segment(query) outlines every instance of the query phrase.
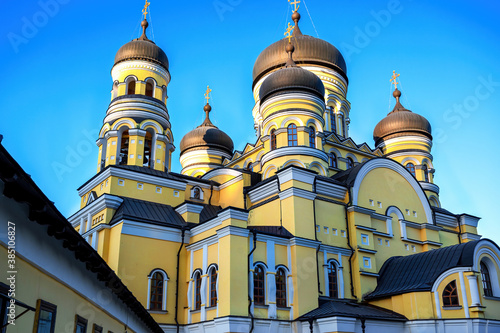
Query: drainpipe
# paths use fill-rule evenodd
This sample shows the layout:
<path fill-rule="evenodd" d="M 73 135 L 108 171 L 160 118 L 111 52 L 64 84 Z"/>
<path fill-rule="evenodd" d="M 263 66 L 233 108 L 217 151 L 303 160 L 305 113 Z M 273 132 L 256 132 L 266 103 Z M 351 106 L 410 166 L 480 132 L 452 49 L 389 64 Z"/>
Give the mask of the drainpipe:
<path fill-rule="evenodd" d="M 349 199 L 347 205 L 343 206 L 345 207 L 345 215 L 346 229 L 347 243 L 349 247 L 351 250 L 351 254 L 349 258 L 349 270 L 350 276 L 351 294 L 353 298 L 357 299 L 357 298 L 354 292 L 353 278 L 352 263 L 352 259 L 354 255 L 354 249 L 351 245 L 350 240 L 349 226 L 348 219 L 348 208 L 352 203 L 352 198 L 350 188 L 348 188 L 347 193 L 348 193 L 348 197 Z"/>
<path fill-rule="evenodd" d="M 322 295 L 323 294 L 321 290 L 320 280 L 319 277 L 320 277 L 318 259 L 318 252 L 319 254 L 321 244 L 318 244 L 318 246 L 316 250 L 317 278 L 318 288 L 318 293 Z M 313 201 L 313 216 L 314 230 L 315 240 L 318 241 L 317 232 L 316 227 L 317 229 L 316 218 L 316 207 L 315 203 L 316 198 L 314 198 Z M 313 187 L 313 193 L 317 193 L 316 189 L 316 185 L 317 177 L 314 178 Z"/>
<path fill-rule="evenodd" d="M 310 333 L 313 333 L 313 323 L 314 319 L 310 318 L 308 322 L 309 322 L 309 325 Z"/>
<path fill-rule="evenodd" d="M 214 181 L 210 180 L 210 187 L 211 185 L 210 191 L 210 195 L 208 204 L 211 205 L 211 201 L 213 193 L 213 182 Z"/>
<path fill-rule="evenodd" d="M 181 232 L 181 238 L 182 238 L 180 247 L 179 248 L 177 255 L 177 259 L 176 280 L 176 290 L 175 299 L 176 297 L 175 306 L 175 314 L 176 332 L 179 333 L 180 327 L 180 325 L 178 321 L 178 304 L 179 294 L 178 296 L 179 288 L 179 276 L 180 256 L 181 250 L 184 245 L 184 241 L 185 231 L 184 227 L 182 227 Z"/>
<path fill-rule="evenodd" d="M 362 333 L 365 333 L 366 326 L 365 323 L 365 318 L 361 318 L 360 321 L 361 319 L 361 323 Z"/>
<path fill-rule="evenodd" d="M 248 276 L 250 276 L 250 268 L 251 270 L 250 263 L 250 258 L 256 248 L 256 243 L 257 239 L 256 234 L 257 234 L 255 230 L 252 230 L 253 240 L 253 247 L 251 251 L 249 252 L 248 257 Z M 249 300 L 248 311 L 251 318 L 251 327 L 249 333 L 252 333 L 254 328 L 254 318 L 253 314 L 251 310 L 252 303 L 253 301 L 250 294 L 250 287 L 249 285 L 248 302 Z"/>

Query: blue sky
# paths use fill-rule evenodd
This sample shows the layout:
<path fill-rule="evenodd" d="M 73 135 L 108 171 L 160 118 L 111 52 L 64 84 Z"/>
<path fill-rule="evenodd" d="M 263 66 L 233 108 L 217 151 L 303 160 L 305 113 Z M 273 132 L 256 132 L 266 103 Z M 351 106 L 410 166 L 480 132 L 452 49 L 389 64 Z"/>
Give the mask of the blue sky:
<path fill-rule="evenodd" d="M 500 3 L 482 0 L 474 1 L 384 0 L 332 1 L 309 0 L 300 7 L 302 32 L 325 39 L 340 49 L 347 60 L 349 83 L 348 99 L 352 103 L 350 133 L 357 143 L 367 142 L 373 148 L 372 129 L 390 110 L 394 103 L 389 80 L 393 70 L 401 74 L 402 103 L 408 108 L 426 117 L 433 125 L 435 181 L 440 187 L 442 206 L 455 213 L 467 213 L 482 217 L 479 228 L 481 234 L 500 243 L 500 230 L 496 209 L 499 204 L 497 167 L 500 161 L 497 143 L 499 139 L 500 69 L 498 62 L 500 51 Z M 61 211 L 68 216 L 77 210 L 79 201 L 76 189 L 96 172 L 97 150 L 95 141 L 110 100 L 111 79 L 110 72 L 115 54 L 121 45 L 138 36 L 143 0 L 124 1 L 26 0 L 22 4 L 2 0 L 0 14 L 3 29 L 0 41 L 2 72 L 2 88 L 0 132 L 4 137 L 3 144 Z M 177 148 L 183 135 L 203 121 L 204 92 L 208 83 L 212 89 L 212 120 L 233 139 L 236 149 L 242 149 L 246 142 L 255 142 L 251 111 L 254 103 L 251 89 L 253 64 L 259 53 L 282 36 L 291 13 L 286 0 L 261 1 L 227 0 L 176 2 L 152 0 L 149 35 L 169 56 L 172 80 L 168 88 L 168 106 Z M 179 149 L 174 152 L 173 171 L 180 172 Z"/>

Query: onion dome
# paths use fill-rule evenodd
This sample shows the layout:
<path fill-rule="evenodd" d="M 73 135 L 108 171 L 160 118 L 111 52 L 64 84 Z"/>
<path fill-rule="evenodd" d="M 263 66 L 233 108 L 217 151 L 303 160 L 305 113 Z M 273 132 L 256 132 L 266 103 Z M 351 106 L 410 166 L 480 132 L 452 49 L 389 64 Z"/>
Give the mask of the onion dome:
<path fill-rule="evenodd" d="M 292 19 L 295 23 L 293 34 L 295 41 L 296 48 L 294 56 L 296 64 L 314 64 L 333 69 L 341 75 L 347 80 L 347 68 L 346 63 L 341 53 L 336 47 L 325 41 L 308 35 L 303 35 L 299 28 L 298 23 L 301 15 L 297 12 L 293 12 Z M 253 84 L 255 85 L 258 80 L 266 74 L 274 69 L 282 67 L 287 62 L 287 57 L 282 51 L 285 47 L 287 43 L 286 37 L 268 46 L 258 57 L 254 65 L 253 72 Z"/>
<path fill-rule="evenodd" d="M 313 73 L 297 66 L 296 65 L 292 57 L 295 47 L 289 42 L 286 46 L 288 57 L 285 63 L 285 67 L 274 72 L 265 79 L 260 88 L 259 95 L 260 100 L 262 101 L 276 93 L 282 93 L 286 91 L 306 91 L 315 95 L 324 100 L 325 88 L 320 78 Z"/>
<path fill-rule="evenodd" d="M 212 124 L 209 118 L 209 112 L 211 111 L 211 107 L 208 103 L 203 107 L 206 114 L 206 118 L 202 124 L 193 130 L 187 133 L 181 140 L 180 145 L 181 155 L 188 150 L 207 149 L 209 148 L 221 150 L 232 155 L 234 147 L 233 142 L 229 136 Z"/>
<path fill-rule="evenodd" d="M 168 71 L 169 67 L 169 62 L 166 53 L 146 36 L 146 30 L 148 26 L 148 22 L 145 18 L 140 25 L 143 27 L 143 33 L 140 37 L 129 42 L 122 46 L 118 51 L 115 57 L 115 65 L 123 61 L 130 60 L 144 60 L 159 64 Z"/>
<path fill-rule="evenodd" d="M 431 126 L 428 120 L 422 116 L 412 112 L 412 111 L 406 109 L 400 102 L 401 92 L 396 88 L 393 93 L 396 100 L 396 104 L 393 110 L 383 119 L 377 124 L 372 135 L 377 146 L 382 140 L 402 136 L 419 134 L 427 137 L 432 140 L 431 130 Z"/>

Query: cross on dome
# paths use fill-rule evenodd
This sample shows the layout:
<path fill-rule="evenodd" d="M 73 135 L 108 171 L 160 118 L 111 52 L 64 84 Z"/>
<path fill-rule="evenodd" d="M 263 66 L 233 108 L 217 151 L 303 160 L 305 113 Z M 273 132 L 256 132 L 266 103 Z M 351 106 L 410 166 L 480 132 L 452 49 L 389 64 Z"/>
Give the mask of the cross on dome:
<path fill-rule="evenodd" d="M 397 90 L 397 85 L 400 83 L 396 81 L 398 80 L 397 79 L 400 75 L 401 74 L 397 74 L 394 70 L 393 73 L 392 77 L 390 81 L 395 87 L 395 90 Z"/>
<path fill-rule="evenodd" d="M 148 13 L 147 10 L 150 5 L 150 1 L 149 3 L 148 0 L 145 0 L 145 5 L 143 9 L 142 8 L 142 12 L 143 14 L 145 20 L 146 18 Z"/>

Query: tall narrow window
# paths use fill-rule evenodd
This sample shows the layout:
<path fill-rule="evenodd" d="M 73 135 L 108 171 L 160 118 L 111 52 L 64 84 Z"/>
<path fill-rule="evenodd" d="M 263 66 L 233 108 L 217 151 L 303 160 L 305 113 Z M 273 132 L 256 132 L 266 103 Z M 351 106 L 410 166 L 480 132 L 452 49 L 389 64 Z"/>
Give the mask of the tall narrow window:
<path fill-rule="evenodd" d="M 151 278 L 150 295 L 150 310 L 162 310 L 164 284 L 164 279 L 161 273 L 159 272 L 155 272 Z"/>
<path fill-rule="evenodd" d="M 264 279 L 265 277 L 263 268 L 260 266 L 256 266 L 254 270 L 254 303 L 257 305 L 264 305 L 265 303 L 265 283 Z"/>
<path fill-rule="evenodd" d="M 154 87 L 152 82 L 149 79 L 146 83 L 146 90 L 145 92 L 146 96 L 153 97 L 153 91 Z"/>
<path fill-rule="evenodd" d="M 200 310 L 201 308 L 201 275 L 198 271 L 195 276 L 195 310 Z"/>
<path fill-rule="evenodd" d="M 153 150 L 152 141 L 152 137 L 153 139 L 152 133 L 148 130 L 145 136 L 144 147 L 144 155 L 143 166 L 153 168 L 154 166 L 154 161 L 152 158 L 152 148 Z"/>
<path fill-rule="evenodd" d="M 332 132 L 336 132 L 336 119 L 335 114 L 332 106 L 330 109 L 330 116 L 331 126 L 331 130 Z"/>
<path fill-rule="evenodd" d="M 87 329 L 87 323 L 88 323 L 87 319 L 84 318 L 77 315 L 76 314 L 75 321 L 75 333 L 86 333 Z"/>
<path fill-rule="evenodd" d="M 350 168 L 354 167 L 354 162 L 352 158 L 351 157 L 347 157 L 346 162 L 346 169 L 350 169 Z"/>
<path fill-rule="evenodd" d="M 328 269 L 328 282 L 329 294 L 331 298 L 338 298 L 338 284 L 337 271 L 336 267 L 334 263 L 330 262 Z"/>
<path fill-rule="evenodd" d="M 313 126 L 309 127 L 309 145 L 311 148 L 315 148 L 315 138 L 316 140 L 315 130 Z"/>
<path fill-rule="evenodd" d="M 297 127 L 295 124 L 291 124 L 287 127 L 288 139 L 288 146 L 296 146 L 298 145 L 297 134 Z"/>
<path fill-rule="evenodd" d="M 333 168 L 337 168 L 337 158 L 335 154 L 334 153 L 330 153 L 329 156 L 329 166 Z"/>
<path fill-rule="evenodd" d="M 277 270 L 277 272 L 275 276 L 276 280 L 276 301 L 277 307 L 286 307 L 287 305 L 286 292 L 286 274 L 283 268 Z"/>
<path fill-rule="evenodd" d="M 425 182 L 429 182 L 429 174 L 427 165 L 424 164 L 423 166 L 424 178 Z"/>
<path fill-rule="evenodd" d="M 39 299 L 37 302 L 37 305 L 35 317 L 36 333 L 54 333 L 55 327 L 56 316 L 56 312 L 57 306 Z"/>
<path fill-rule="evenodd" d="M 98 325 L 94 323 L 93 326 L 93 328 L 92 333 L 100 333 L 104 332 L 101 330 L 103 330 L 101 326 L 98 326 Z"/>
<path fill-rule="evenodd" d="M 134 79 L 129 79 L 127 86 L 127 95 L 131 95 L 135 94 L 136 87 L 136 83 Z"/>
<path fill-rule="evenodd" d="M 415 177 L 416 177 L 415 170 L 415 166 L 412 162 L 406 164 L 406 169 Z"/>
<path fill-rule="evenodd" d="M 345 124 L 344 120 L 344 116 L 341 114 L 338 115 L 338 119 L 340 126 L 341 130 L 342 128 L 342 133 L 340 134 L 344 137 L 347 137 L 346 132 Z"/>
<path fill-rule="evenodd" d="M 456 280 L 454 280 L 448 284 L 444 289 L 442 294 L 443 304 L 444 307 L 459 306 L 459 302 L 457 289 L 456 284 Z"/>
<path fill-rule="evenodd" d="M 217 273 L 215 268 L 212 268 L 210 276 L 210 307 L 215 307 L 217 304 Z"/>
<path fill-rule="evenodd" d="M 275 129 L 272 129 L 271 132 L 270 136 L 270 140 L 271 150 L 272 150 L 276 149 L 276 136 Z"/>
<path fill-rule="evenodd" d="M 489 271 L 487 265 L 483 262 L 481 261 L 480 265 L 482 284 L 483 286 L 484 296 L 493 296 L 493 292 L 491 283 L 491 279 Z"/>
<path fill-rule="evenodd" d="M 124 131 L 123 131 L 121 135 L 120 151 L 118 161 L 120 165 L 126 165 L 128 161 L 129 141 L 129 133 L 128 129 Z"/>

